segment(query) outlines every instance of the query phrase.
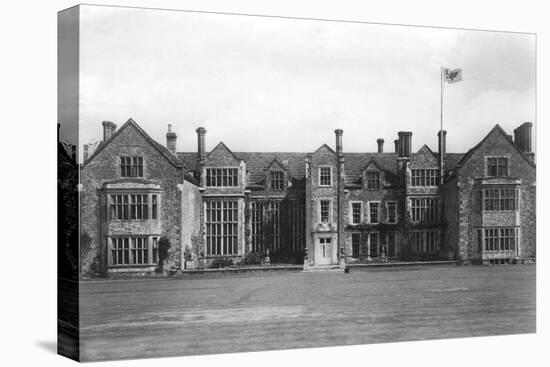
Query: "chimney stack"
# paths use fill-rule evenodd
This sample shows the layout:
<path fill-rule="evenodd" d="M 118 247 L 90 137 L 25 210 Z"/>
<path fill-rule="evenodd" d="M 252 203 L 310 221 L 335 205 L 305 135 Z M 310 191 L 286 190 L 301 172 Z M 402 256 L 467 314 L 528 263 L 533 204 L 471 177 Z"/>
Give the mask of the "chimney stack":
<path fill-rule="evenodd" d="M 172 125 L 168 123 L 168 131 L 166 135 L 166 146 L 174 156 L 176 154 L 177 136 L 175 132 L 172 132 Z"/>
<path fill-rule="evenodd" d="M 395 140 L 394 141 L 395 149 L 395 153 L 399 153 L 399 140 L 397 139 Z"/>
<path fill-rule="evenodd" d="M 447 131 L 445 130 L 440 130 L 437 135 L 438 135 L 438 146 L 439 156 L 440 174 L 441 180 L 443 179 L 445 171 L 446 153 L 446 137 Z"/>
<path fill-rule="evenodd" d="M 198 142 L 197 147 L 197 160 L 199 164 L 203 162 L 205 158 L 205 136 L 207 131 L 204 127 L 200 127 L 196 129 L 196 130 Z"/>
<path fill-rule="evenodd" d="M 378 140 L 377 138 L 378 149 L 378 153 L 383 153 L 383 149 L 384 139 L 380 138 Z"/>
<path fill-rule="evenodd" d="M 532 122 L 525 122 L 514 130 L 514 140 L 515 144 L 519 147 L 522 152 L 527 153 L 532 153 L 532 142 L 531 138 L 532 128 Z"/>
<path fill-rule="evenodd" d="M 402 158 L 410 158 L 411 154 L 412 136 L 412 132 L 410 132 L 400 131 L 399 133 L 398 131 L 399 143 L 399 157 Z"/>
<path fill-rule="evenodd" d="M 117 125 L 110 121 L 104 121 L 102 122 L 103 128 L 103 140 L 106 141 L 110 139 L 115 132 Z"/>
<path fill-rule="evenodd" d="M 335 130 L 336 140 L 336 152 L 338 157 L 342 156 L 343 155 L 343 151 L 342 140 L 343 130 L 341 129 L 337 129 Z"/>

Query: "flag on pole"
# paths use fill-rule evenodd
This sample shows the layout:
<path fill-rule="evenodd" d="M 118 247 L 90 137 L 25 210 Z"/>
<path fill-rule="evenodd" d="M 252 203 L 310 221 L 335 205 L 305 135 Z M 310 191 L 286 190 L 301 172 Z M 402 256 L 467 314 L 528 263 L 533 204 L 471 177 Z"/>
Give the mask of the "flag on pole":
<path fill-rule="evenodd" d="M 462 70 L 461 68 L 453 69 L 444 68 L 443 70 L 444 74 L 444 80 L 448 83 L 455 83 L 461 81 L 462 81 Z"/>

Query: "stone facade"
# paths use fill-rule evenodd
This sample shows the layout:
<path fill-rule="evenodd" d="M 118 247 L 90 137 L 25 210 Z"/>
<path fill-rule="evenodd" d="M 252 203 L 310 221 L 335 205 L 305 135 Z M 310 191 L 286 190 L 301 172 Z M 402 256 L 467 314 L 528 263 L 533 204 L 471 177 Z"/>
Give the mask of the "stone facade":
<path fill-rule="evenodd" d="M 255 152 L 234 152 L 221 141 L 208 153 L 205 148 L 207 129 L 197 128 L 197 152 L 176 152 L 176 137 L 169 126 L 166 146 L 156 143 L 132 119 L 116 131 L 114 123 L 104 123 L 105 139 L 81 167 L 81 237 L 88 246 L 81 253 L 82 273 L 114 274 L 121 271 L 139 273 L 153 272 L 156 267 L 153 245 L 164 235 L 172 244 L 166 266 L 172 269 L 184 269 L 188 266 L 215 266 L 217 262 L 244 262 L 251 253 L 261 259 L 283 262 L 304 262 L 304 267 L 341 267 L 353 262 L 437 259 L 458 259 L 465 263 L 511 262 L 535 259 L 535 213 L 536 191 L 534 155 L 530 151 L 530 126 L 524 124 L 515 132 L 521 144 L 516 144 L 498 125 L 478 144 L 465 154 L 446 154 L 446 132 L 438 133 L 440 152 L 434 152 L 426 145 L 412 153 L 412 132 L 399 132 L 394 152 L 383 153 L 383 139 L 378 139 L 378 151 L 374 153 L 346 153 L 343 148 L 343 130 L 335 130 L 335 150 L 325 144 L 312 153 Z M 127 195 L 130 202 L 138 194 L 147 199 L 146 218 L 112 218 L 119 215 L 115 195 Z M 120 263 L 113 239 L 130 237 L 130 248 L 142 246 L 134 237 L 145 237 L 148 244 L 148 263 L 135 263 L 139 256 L 129 250 L 129 263 Z M 496 190 L 512 197 L 502 199 L 503 210 L 479 210 L 478 192 L 491 194 Z M 139 177 L 123 177 L 122 157 L 140 157 L 142 161 Z M 487 159 L 499 157 L 507 169 L 496 177 Z M 503 251 L 495 250 L 495 242 L 502 241 Z M 153 217 L 153 199 L 159 214 Z M 517 245 L 505 244 L 514 240 Z"/>
<path fill-rule="evenodd" d="M 530 156 L 521 150 L 497 124 L 478 145 L 471 150 L 457 163 L 452 177 L 444 186 L 448 199 L 446 216 L 453 221 L 449 224 L 448 236 L 449 247 L 457 251 L 457 258 L 464 262 L 479 262 L 522 261 L 535 259 L 536 253 L 536 167 Z M 485 251 L 485 229 L 501 228 L 516 228 L 518 245 L 508 251 Z M 513 190 L 516 202 L 514 210 L 486 210 L 485 205 L 487 190 L 502 190 L 504 189 Z M 492 175 L 488 170 L 488 160 L 491 159 L 504 158 L 503 163 L 506 167 L 505 174 Z M 483 207 L 476 205 L 476 194 L 479 192 L 481 202 Z M 478 240 L 478 229 L 483 232 Z"/>
<path fill-rule="evenodd" d="M 155 267 L 153 241 L 157 241 L 162 237 L 166 237 L 171 243 L 166 266 L 170 268 L 181 268 L 182 246 L 190 244 L 190 230 L 181 228 L 183 223 L 195 225 L 199 222 L 181 214 L 185 213 L 193 216 L 197 216 L 196 204 L 198 190 L 190 187 L 196 185 L 186 179 L 186 171 L 184 165 L 165 148 L 152 140 L 133 120 L 129 120 L 116 133 L 109 135 L 107 139 L 81 167 L 81 179 L 82 189 L 80 198 L 81 222 L 81 242 L 89 242 L 84 253 L 81 249 L 81 274 L 86 275 L 93 271 L 103 274 L 119 272 L 152 272 Z M 126 178 L 121 171 L 121 157 L 140 157 L 142 161 L 142 172 Z M 141 254 L 147 259 L 140 259 L 138 264 L 131 260 L 135 253 L 126 251 L 134 237 L 144 238 L 148 249 Z M 128 262 L 124 257 L 120 264 L 113 264 L 114 238 L 129 238 L 128 244 L 122 243 L 122 256 L 128 256 Z M 131 206 L 132 198 L 138 196 L 147 196 L 147 205 L 139 206 L 142 214 L 133 219 L 130 212 L 138 206 Z M 123 203 L 119 207 L 123 213 L 120 219 L 115 217 L 113 195 L 123 197 Z M 155 204 L 152 198 L 156 195 Z M 156 215 L 151 212 L 155 209 Z"/>

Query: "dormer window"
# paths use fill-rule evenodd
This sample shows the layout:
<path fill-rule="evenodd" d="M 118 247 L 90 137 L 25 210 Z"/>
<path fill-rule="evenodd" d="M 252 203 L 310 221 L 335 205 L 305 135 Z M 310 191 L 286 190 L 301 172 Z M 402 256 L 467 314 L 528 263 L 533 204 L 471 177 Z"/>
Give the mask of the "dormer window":
<path fill-rule="evenodd" d="M 272 171 L 274 172 L 270 172 L 270 184 L 271 190 L 283 190 L 284 188 L 284 173 L 280 171 Z"/>
<path fill-rule="evenodd" d="M 487 176 L 494 177 L 503 177 L 508 176 L 508 157 L 488 157 L 486 161 L 487 163 Z"/>
<path fill-rule="evenodd" d="M 331 173 L 332 171 L 332 167 L 328 166 L 321 166 L 319 169 L 319 185 L 322 186 L 332 186 L 332 177 Z"/>
<path fill-rule="evenodd" d="M 379 190 L 380 188 L 380 172 L 376 171 L 369 171 L 366 173 L 367 183 L 367 189 L 370 190 Z"/>
<path fill-rule="evenodd" d="M 121 156 L 121 177 L 143 177 L 143 158 L 138 156 Z"/>

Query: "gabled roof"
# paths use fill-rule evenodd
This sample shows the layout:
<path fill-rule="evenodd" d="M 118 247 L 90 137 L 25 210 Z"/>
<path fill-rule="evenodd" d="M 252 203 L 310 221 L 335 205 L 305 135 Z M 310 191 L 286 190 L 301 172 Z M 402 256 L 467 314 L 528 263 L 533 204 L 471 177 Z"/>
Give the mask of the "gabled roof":
<path fill-rule="evenodd" d="M 218 150 L 223 149 L 224 149 L 230 153 L 236 160 L 240 160 L 240 158 L 235 155 L 223 142 L 224 141 L 221 141 L 205 156 L 208 157 L 212 154 Z"/>
<path fill-rule="evenodd" d="M 288 171 L 288 167 L 282 162 L 280 161 L 278 157 L 275 157 L 271 162 L 266 168 L 266 170 L 270 170 L 274 165 L 277 165 L 282 169 L 286 171 Z"/>
<path fill-rule="evenodd" d="M 364 171 L 368 169 L 370 165 L 375 165 L 377 169 L 381 171 L 385 169 L 381 166 L 381 165 L 377 163 L 376 159 L 374 157 L 372 158 L 371 158 L 365 166 L 362 171 Z"/>
<path fill-rule="evenodd" d="M 324 148 L 325 149 L 327 149 L 334 154 L 336 154 L 336 152 L 329 146 L 326 143 L 322 145 L 312 154 L 318 153 L 317 152 Z"/>
<path fill-rule="evenodd" d="M 437 159 L 439 158 L 439 154 L 434 153 L 425 143 L 417 152 L 412 155 L 430 154 L 435 158 Z"/>
<path fill-rule="evenodd" d="M 261 183 L 265 178 L 265 170 L 277 159 L 288 171 L 292 179 L 301 180 L 305 178 L 305 161 L 306 153 L 282 152 L 239 152 L 235 153 L 246 163 L 247 170 L 249 174 L 249 184 L 254 184 Z"/>
<path fill-rule="evenodd" d="M 484 144 L 493 133 L 500 133 L 517 151 L 532 167 L 535 167 L 535 163 L 524 154 L 514 142 L 512 139 L 504 130 L 499 124 L 496 124 L 489 132 L 481 141 L 462 156 L 460 160 L 456 163 L 456 167 L 459 168 L 465 165 L 479 148 Z"/>
<path fill-rule="evenodd" d="M 98 146 L 91 156 L 83 163 L 83 166 L 87 166 L 85 165 L 92 160 L 109 144 L 120 135 L 122 131 L 123 131 L 130 126 L 134 127 L 137 131 L 146 141 L 163 155 L 173 164 L 178 167 L 185 167 L 188 171 L 189 169 L 183 162 L 175 156 L 165 147 L 157 142 L 153 139 L 131 118 L 129 118 L 108 140 L 101 143 Z"/>
<path fill-rule="evenodd" d="M 378 167 L 386 173 L 386 179 L 391 181 L 397 172 L 397 163 L 398 153 L 344 153 L 345 164 L 344 162 L 345 180 L 345 184 L 357 183 L 359 180 L 363 171 L 366 167 L 365 162 L 375 161 Z"/>

